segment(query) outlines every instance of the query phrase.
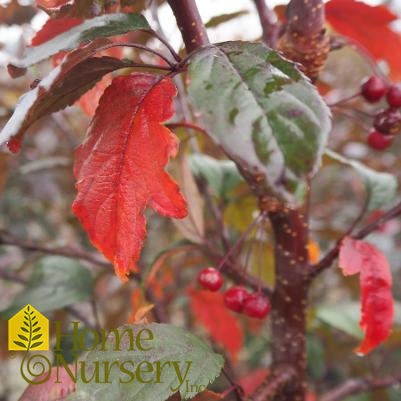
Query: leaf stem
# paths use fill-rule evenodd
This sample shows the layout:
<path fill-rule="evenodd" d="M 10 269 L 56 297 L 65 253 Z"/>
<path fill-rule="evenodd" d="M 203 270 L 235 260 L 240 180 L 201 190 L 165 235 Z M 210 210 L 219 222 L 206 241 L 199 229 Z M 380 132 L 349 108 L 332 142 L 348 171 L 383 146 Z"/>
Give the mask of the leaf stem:
<path fill-rule="evenodd" d="M 143 30 L 143 32 L 148 33 L 152 35 L 160 41 L 166 47 L 177 62 L 179 62 L 182 60 L 180 56 L 178 55 L 174 49 L 169 43 L 162 35 L 157 32 L 153 30 Z"/>
<path fill-rule="evenodd" d="M 152 66 L 152 68 L 165 69 L 170 70 L 174 68 L 175 64 L 162 54 L 157 51 L 146 46 L 135 43 L 127 42 L 113 42 L 102 46 L 97 50 L 99 51 L 106 50 L 110 48 L 117 47 L 128 47 L 137 49 L 148 52 L 157 56 L 167 63 L 170 68 L 168 68 L 164 66 L 157 66 L 151 64 L 147 66 Z M 147 64 L 138 63 L 138 66 L 142 66 Z"/>

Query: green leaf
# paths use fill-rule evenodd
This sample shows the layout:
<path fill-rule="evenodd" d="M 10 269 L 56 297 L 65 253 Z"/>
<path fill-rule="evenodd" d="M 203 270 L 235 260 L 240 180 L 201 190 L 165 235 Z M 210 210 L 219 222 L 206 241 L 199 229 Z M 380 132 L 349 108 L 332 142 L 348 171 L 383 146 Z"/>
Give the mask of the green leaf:
<path fill-rule="evenodd" d="M 27 333 L 29 333 L 29 330 L 24 327 L 21 327 L 21 330 Z"/>
<path fill-rule="evenodd" d="M 18 337 L 23 340 L 25 341 L 29 341 L 27 337 L 23 335 L 18 334 Z"/>
<path fill-rule="evenodd" d="M 132 331 L 135 337 L 149 338 L 149 331 L 153 336 L 152 340 L 142 341 L 141 345 L 147 350 L 141 350 L 134 344 L 133 351 L 130 345 L 129 333 L 121 334 L 121 340 L 119 348 L 114 334 L 110 336 L 105 343 L 104 351 L 100 345 L 94 350 L 88 353 L 84 366 L 87 377 L 91 377 L 97 364 L 109 366 L 107 391 L 103 391 L 105 383 L 96 383 L 93 379 L 88 383 L 83 383 L 81 374 L 78 375 L 77 387 L 75 396 L 84 398 L 96 393 L 96 400 L 103 401 L 139 400 L 144 401 L 164 401 L 172 394 L 179 391 L 183 399 L 192 398 L 197 393 L 196 388 L 205 389 L 219 375 L 224 363 L 223 358 L 217 354 L 202 340 L 181 328 L 163 324 L 152 323 L 147 325 L 127 325 L 119 328 L 117 332 Z M 122 367 L 134 373 L 132 378 L 121 369 Z M 158 370 L 165 364 L 163 370 Z M 127 381 L 121 384 L 120 380 Z M 138 378 L 145 382 L 140 382 Z"/>
<path fill-rule="evenodd" d="M 282 201 L 293 202 L 300 201 L 306 187 L 305 178 L 314 174 L 318 169 L 330 128 L 330 111 L 315 88 L 293 63 L 286 60 L 277 52 L 257 43 L 239 42 L 227 42 L 216 46 L 209 46 L 193 54 L 189 68 L 190 76 L 189 94 L 195 109 L 200 115 L 199 120 L 211 137 L 226 153 L 233 160 L 252 175 L 261 175 L 265 180 L 268 190 Z"/>
<path fill-rule="evenodd" d="M 93 286 L 93 281 L 90 272 L 80 264 L 73 260 L 64 257 L 54 256 L 49 256 L 41 259 L 34 265 L 32 274 L 23 292 L 16 296 L 11 306 L 1 314 L 7 319 L 12 316 L 28 303 L 38 310 L 43 313 L 49 311 L 62 308 L 69 305 L 86 300 L 92 296 Z"/>
<path fill-rule="evenodd" d="M 42 344 L 44 343 L 42 342 L 38 342 L 33 344 L 32 344 L 30 348 L 31 349 L 35 348 L 41 345 Z"/>
<path fill-rule="evenodd" d="M 32 332 L 33 333 L 35 333 L 39 331 L 40 329 L 40 327 L 35 328 Z M 23 327 L 22 329 L 24 329 Z"/>
<path fill-rule="evenodd" d="M 27 345 L 19 341 L 13 341 L 13 343 L 19 346 L 25 348 L 23 349 L 27 349 Z"/>
<path fill-rule="evenodd" d="M 191 169 L 196 176 L 204 178 L 215 194 L 221 198 L 225 197 L 227 193 L 240 183 L 243 180 L 234 162 L 230 160 L 219 160 L 203 154 L 191 154 L 189 160 Z"/>
<path fill-rule="evenodd" d="M 379 209 L 387 204 L 395 197 L 398 185 L 396 177 L 388 173 L 382 172 L 378 172 L 364 165 L 357 161 L 348 159 L 331 150 L 327 149 L 325 153 L 330 158 L 353 168 L 363 181 L 369 198 L 368 203 L 368 209 L 371 210 Z"/>
<path fill-rule="evenodd" d="M 353 337 L 359 339 L 363 339 L 363 333 L 359 326 L 360 314 L 360 305 L 356 302 L 348 302 L 348 303 L 325 306 L 324 305 L 317 308 L 316 313 L 316 317 L 325 323 L 348 334 Z"/>
<path fill-rule="evenodd" d="M 115 14 L 108 14 L 89 19 L 65 32 L 38 46 L 29 48 L 26 57 L 21 60 L 15 61 L 9 65 L 9 72 L 14 76 L 18 76 L 23 74 L 26 68 L 50 57 L 60 51 L 73 50 L 83 43 L 98 38 L 104 38 L 124 34 L 128 32 L 140 29 L 151 29 L 143 16 L 134 14 L 117 13 Z"/>
<path fill-rule="evenodd" d="M 212 28 L 217 26 L 221 24 L 233 20 L 231 19 L 236 19 L 241 16 L 249 14 L 249 10 L 241 10 L 236 12 L 225 14 L 219 15 L 211 18 L 210 20 L 205 23 L 205 27 L 208 28 Z"/>
<path fill-rule="evenodd" d="M 38 340 L 41 336 L 42 338 L 42 334 L 39 334 L 35 336 L 32 338 L 32 341 Z"/>

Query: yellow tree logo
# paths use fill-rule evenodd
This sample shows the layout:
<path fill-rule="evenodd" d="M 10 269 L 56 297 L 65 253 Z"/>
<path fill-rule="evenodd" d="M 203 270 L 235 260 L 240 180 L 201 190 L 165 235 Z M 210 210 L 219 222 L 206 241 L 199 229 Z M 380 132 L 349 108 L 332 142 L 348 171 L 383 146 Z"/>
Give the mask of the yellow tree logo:
<path fill-rule="evenodd" d="M 29 304 L 24 308 L 22 309 L 9 320 L 8 325 L 8 349 L 16 351 L 43 350 L 49 350 L 49 322 L 47 318 L 30 305 Z"/>

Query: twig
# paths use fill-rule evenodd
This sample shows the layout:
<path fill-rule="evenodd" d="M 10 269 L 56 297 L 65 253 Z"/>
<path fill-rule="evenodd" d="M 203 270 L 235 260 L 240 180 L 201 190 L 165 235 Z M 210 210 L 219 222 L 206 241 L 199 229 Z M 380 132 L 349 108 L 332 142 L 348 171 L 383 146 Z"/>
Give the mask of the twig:
<path fill-rule="evenodd" d="M 401 202 L 400 202 L 385 213 L 363 228 L 356 233 L 356 234 L 352 236 L 355 239 L 362 239 L 377 229 L 382 225 L 388 221 L 400 215 L 401 215 Z M 311 273 L 313 277 L 317 275 L 327 268 L 330 267 L 333 262 L 338 256 L 340 249 L 341 243 L 340 239 L 333 248 L 325 255 L 321 261 L 316 264 L 311 266 Z"/>
<path fill-rule="evenodd" d="M 338 387 L 333 389 L 322 395 L 319 401 L 340 401 L 351 395 L 357 394 L 365 392 L 370 392 L 378 389 L 393 386 L 391 385 L 401 384 L 401 374 L 391 376 L 387 377 L 378 379 L 374 378 L 356 379 L 350 379 L 346 381 Z"/>
<path fill-rule="evenodd" d="M 277 17 L 274 11 L 270 9 L 267 5 L 265 0 L 254 0 L 255 5 L 258 13 L 263 33 L 262 37 L 262 41 L 269 47 L 274 48 L 277 42 L 279 30 L 279 26 L 277 22 Z"/>
<path fill-rule="evenodd" d="M 111 264 L 108 262 L 100 260 L 95 256 L 88 252 L 81 250 L 76 249 L 69 247 L 49 247 L 33 243 L 32 241 L 28 241 L 21 240 L 16 238 L 10 234 L 3 231 L 4 232 L 0 232 L 0 245 L 4 245 L 15 246 L 24 249 L 28 251 L 44 253 L 44 254 L 64 256 L 70 258 L 83 260 L 103 268 L 110 268 Z"/>
<path fill-rule="evenodd" d="M 284 365 L 274 371 L 270 374 L 265 382 L 259 387 L 255 393 L 250 399 L 250 401 L 270 401 L 274 399 L 276 395 L 280 393 L 286 386 L 290 384 L 292 380 L 296 378 L 296 373 L 293 367 L 286 365 Z"/>

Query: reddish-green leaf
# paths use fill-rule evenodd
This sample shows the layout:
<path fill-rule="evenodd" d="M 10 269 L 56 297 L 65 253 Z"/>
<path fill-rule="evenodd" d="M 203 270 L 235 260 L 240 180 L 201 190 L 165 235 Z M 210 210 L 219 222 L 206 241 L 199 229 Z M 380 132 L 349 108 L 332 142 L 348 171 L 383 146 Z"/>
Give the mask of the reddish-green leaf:
<path fill-rule="evenodd" d="M 401 35 L 392 30 L 390 24 L 399 18 L 384 5 L 372 6 L 360 1 L 350 0 L 330 0 L 326 5 L 326 18 L 335 31 L 356 41 L 369 51 L 376 60 L 382 59 L 388 62 L 391 69 L 391 74 L 393 79 L 401 79 L 401 52 L 397 50 L 401 48 Z"/>
<path fill-rule="evenodd" d="M 128 32 L 140 29 L 149 29 L 149 25 L 143 16 L 134 14 L 116 13 L 99 16 L 85 21 L 79 24 L 74 26 L 49 40 L 37 46 L 28 49 L 24 58 L 14 61 L 8 65 L 9 74 L 13 77 L 17 77 L 23 75 L 28 67 L 46 59 L 61 51 L 69 51 L 75 49 L 89 41 L 94 41 L 98 39 L 122 35 Z"/>
<path fill-rule="evenodd" d="M 73 210 L 88 233 L 91 241 L 115 266 L 116 274 L 124 280 L 129 272 L 137 270 L 137 263 L 146 233 L 146 222 L 143 212 L 148 205 L 164 216 L 179 218 L 186 216 L 186 203 L 177 185 L 164 170 L 170 156 L 175 156 L 178 146 L 176 138 L 162 123 L 173 116 L 173 99 L 177 90 L 170 79 L 148 74 L 132 74 L 115 78 L 102 97 L 83 144 L 77 150 L 74 172 L 76 176 L 78 193 L 73 205 Z"/>
<path fill-rule="evenodd" d="M 229 352 L 231 356 L 235 358 L 238 352 L 241 348 L 243 344 L 243 332 L 237 318 L 225 307 L 222 293 L 218 292 L 213 292 L 205 290 L 196 290 L 189 287 L 188 292 L 195 321 L 199 322 L 209 333 L 212 339 L 217 343 L 221 345 Z"/>
<path fill-rule="evenodd" d="M 9 146 L 14 148 L 15 141 L 20 141 L 24 133 L 35 121 L 44 116 L 62 109 L 78 100 L 84 93 L 90 89 L 106 74 L 118 69 L 133 66 L 131 62 L 127 60 L 121 60 L 110 57 L 90 57 L 97 51 L 98 47 L 105 43 L 109 43 L 107 39 L 102 39 L 87 46 L 69 54 L 66 58 L 63 63 L 50 72 L 48 76 L 41 81 L 38 86 L 25 94 L 20 98 L 14 113 L 3 129 L 0 133 L 0 145 L 9 142 Z"/>
<path fill-rule="evenodd" d="M 58 35 L 59 35 L 79 24 L 83 22 L 81 18 L 61 18 L 55 19 L 49 18 L 46 22 L 42 28 L 38 31 L 32 40 L 31 43 L 32 46 L 37 46 L 52 39 Z"/>
<path fill-rule="evenodd" d="M 381 343 L 386 340 L 390 333 L 393 324 L 394 312 L 394 303 L 391 291 L 392 280 L 390 268 L 387 260 L 384 254 L 375 246 L 367 242 L 346 237 L 342 242 L 340 250 L 339 261 L 339 265 L 342 270 L 344 275 L 360 274 L 360 283 L 362 291 L 362 313 L 360 325 L 365 334 L 363 341 L 356 350 L 357 353 L 366 354 Z"/>

